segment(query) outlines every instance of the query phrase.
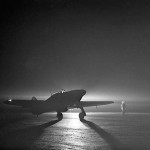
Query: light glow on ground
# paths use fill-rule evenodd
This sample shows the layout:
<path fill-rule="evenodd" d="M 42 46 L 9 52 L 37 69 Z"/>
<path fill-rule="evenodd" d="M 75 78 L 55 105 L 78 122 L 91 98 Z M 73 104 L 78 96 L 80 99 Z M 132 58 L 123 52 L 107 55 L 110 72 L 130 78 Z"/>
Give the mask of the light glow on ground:
<path fill-rule="evenodd" d="M 76 129 L 80 129 L 85 128 L 85 125 L 80 121 L 79 117 L 79 113 L 67 113 L 67 124 L 64 126 L 67 126 L 69 128 Z"/>

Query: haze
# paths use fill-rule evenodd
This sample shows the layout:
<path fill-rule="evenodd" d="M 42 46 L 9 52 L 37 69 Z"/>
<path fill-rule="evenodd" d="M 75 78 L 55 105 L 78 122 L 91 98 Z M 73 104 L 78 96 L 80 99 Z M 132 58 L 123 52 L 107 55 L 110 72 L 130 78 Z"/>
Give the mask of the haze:
<path fill-rule="evenodd" d="M 70 90 L 83 88 L 87 91 L 87 95 L 83 98 L 91 100 L 113 100 L 118 101 L 123 99 L 129 102 L 136 102 L 140 103 L 138 110 L 144 110 L 145 106 L 149 105 L 150 97 L 150 50 L 149 52 L 150 44 L 149 40 L 150 38 L 150 9 L 149 11 L 150 3 L 147 1 L 138 2 L 131 0 L 124 1 L 120 0 L 113 1 L 109 0 L 93 1 L 88 0 L 84 1 L 64 1 L 60 0 L 52 1 L 30 1 L 19 1 L 15 3 L 12 1 L 1 1 L 1 19 L 0 30 L 1 34 L 0 41 L 0 65 L 1 69 L 0 78 L 0 97 L 24 97 L 29 99 L 33 95 L 39 98 L 46 98 L 52 93 L 62 89 Z M 143 107 L 139 108 L 142 102 Z"/>

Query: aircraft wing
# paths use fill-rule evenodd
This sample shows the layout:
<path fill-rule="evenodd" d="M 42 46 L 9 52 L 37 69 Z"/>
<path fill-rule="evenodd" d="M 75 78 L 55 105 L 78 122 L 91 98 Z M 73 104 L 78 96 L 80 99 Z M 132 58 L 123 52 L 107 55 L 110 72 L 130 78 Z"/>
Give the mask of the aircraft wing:
<path fill-rule="evenodd" d="M 40 103 L 44 101 L 40 100 L 36 101 L 28 100 L 23 100 L 16 99 L 12 100 L 9 100 L 2 102 L 9 105 L 21 106 L 22 107 L 31 107 L 33 103 Z"/>
<path fill-rule="evenodd" d="M 80 101 L 80 102 L 83 108 L 84 107 L 90 107 L 94 106 L 105 105 L 115 103 L 112 101 Z M 78 105 L 76 104 L 72 104 L 74 105 L 70 105 L 69 104 L 68 109 L 78 108 Z"/>
<path fill-rule="evenodd" d="M 81 101 L 82 106 L 85 107 L 90 107 L 94 106 L 105 105 L 110 104 L 115 102 L 112 101 Z"/>

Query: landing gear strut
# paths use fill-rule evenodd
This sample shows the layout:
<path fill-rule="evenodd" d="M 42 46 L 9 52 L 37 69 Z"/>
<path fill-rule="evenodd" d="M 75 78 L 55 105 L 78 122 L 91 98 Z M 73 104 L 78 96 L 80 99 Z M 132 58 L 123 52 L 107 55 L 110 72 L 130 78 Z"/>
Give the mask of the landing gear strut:
<path fill-rule="evenodd" d="M 61 112 L 57 112 L 57 116 L 58 120 L 62 120 L 63 118 L 63 114 Z"/>
<path fill-rule="evenodd" d="M 81 110 L 80 114 L 79 112 L 79 117 L 81 121 L 83 120 L 86 115 L 86 114 L 82 106 L 83 105 L 79 105 L 79 107 Z"/>
<path fill-rule="evenodd" d="M 85 115 L 83 115 L 85 114 L 81 112 L 80 114 L 79 112 L 79 116 L 80 120 L 83 120 Z"/>

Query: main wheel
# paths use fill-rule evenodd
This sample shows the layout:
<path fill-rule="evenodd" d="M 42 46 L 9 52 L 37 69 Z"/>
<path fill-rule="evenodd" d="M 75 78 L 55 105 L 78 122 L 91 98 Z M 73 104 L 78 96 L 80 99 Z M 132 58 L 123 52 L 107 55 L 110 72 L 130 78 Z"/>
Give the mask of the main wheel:
<path fill-rule="evenodd" d="M 81 112 L 80 114 L 79 112 L 79 116 L 80 120 L 83 120 L 85 115 Z"/>
<path fill-rule="evenodd" d="M 64 115 L 60 112 L 57 113 L 57 118 L 60 120 L 62 120 L 63 116 Z"/>

